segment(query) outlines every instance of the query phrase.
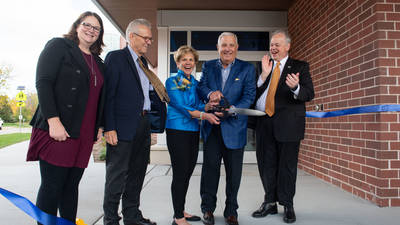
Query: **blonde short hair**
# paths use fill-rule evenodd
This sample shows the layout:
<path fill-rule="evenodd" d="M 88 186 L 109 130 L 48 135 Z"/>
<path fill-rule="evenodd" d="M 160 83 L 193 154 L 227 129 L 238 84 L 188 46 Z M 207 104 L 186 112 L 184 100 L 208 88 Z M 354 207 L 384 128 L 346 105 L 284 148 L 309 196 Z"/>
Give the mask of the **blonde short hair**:
<path fill-rule="evenodd" d="M 180 47 L 179 47 L 177 51 L 174 54 L 174 59 L 176 63 L 180 61 L 183 56 L 189 53 L 191 53 L 194 57 L 195 63 L 197 63 L 199 59 L 199 55 L 197 51 L 193 48 L 189 46 L 185 45 L 184 45 Z"/>

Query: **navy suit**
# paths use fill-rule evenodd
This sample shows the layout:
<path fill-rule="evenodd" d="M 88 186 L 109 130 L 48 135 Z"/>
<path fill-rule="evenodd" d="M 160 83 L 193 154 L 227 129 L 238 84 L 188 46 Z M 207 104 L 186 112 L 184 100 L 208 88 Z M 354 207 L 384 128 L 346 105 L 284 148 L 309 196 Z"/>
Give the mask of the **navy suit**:
<path fill-rule="evenodd" d="M 104 211 L 104 225 L 118 225 L 121 218 L 118 215 L 118 209 L 120 200 L 122 195 L 122 211 L 125 224 L 134 224 L 143 219 L 142 213 L 139 209 L 140 201 L 140 193 L 142 188 L 150 152 L 150 122 L 148 116 L 143 112 L 144 96 L 137 68 L 132 56 L 128 48 L 109 52 L 105 60 L 106 69 L 105 78 L 108 83 L 106 87 L 105 124 L 105 131 L 115 130 L 117 132 L 118 144 L 114 146 L 107 144 L 106 164 L 106 181 L 103 207 Z"/>
<path fill-rule="evenodd" d="M 202 203 L 201 207 L 203 212 L 214 212 L 216 205 L 216 195 L 219 181 L 221 157 L 224 161 L 226 172 L 226 192 L 227 198 L 224 213 L 224 217 L 233 216 L 237 216 L 237 210 L 238 206 L 237 199 L 237 195 L 240 184 L 243 158 L 243 149 L 246 144 L 247 138 L 247 116 L 239 115 L 222 119 L 220 125 L 213 125 L 206 121 L 202 122 L 201 132 L 204 142 L 204 152 L 201 182 L 201 191 Z M 204 101 L 208 101 L 208 93 L 219 90 L 228 99 L 229 103 L 239 108 L 249 108 L 255 98 L 256 91 L 255 78 L 255 70 L 252 65 L 239 59 L 235 59 L 226 82 L 223 91 L 222 86 L 221 64 L 218 59 L 205 62 L 202 69 L 203 73 L 202 77 L 197 89 L 200 98 Z"/>
<path fill-rule="evenodd" d="M 116 130 L 118 135 L 118 140 L 130 140 L 134 137 L 139 120 L 143 110 L 144 97 L 137 69 L 127 46 L 125 49 L 109 52 L 105 60 L 106 70 L 106 79 L 108 83 L 106 91 L 107 95 L 105 109 L 105 131 Z"/>

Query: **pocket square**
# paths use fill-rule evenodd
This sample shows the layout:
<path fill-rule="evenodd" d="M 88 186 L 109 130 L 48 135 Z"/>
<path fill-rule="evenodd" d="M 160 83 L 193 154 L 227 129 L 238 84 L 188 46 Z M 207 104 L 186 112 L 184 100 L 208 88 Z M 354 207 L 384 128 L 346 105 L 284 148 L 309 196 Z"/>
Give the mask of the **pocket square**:
<path fill-rule="evenodd" d="M 241 80 L 239 78 L 235 78 L 235 81 Z"/>

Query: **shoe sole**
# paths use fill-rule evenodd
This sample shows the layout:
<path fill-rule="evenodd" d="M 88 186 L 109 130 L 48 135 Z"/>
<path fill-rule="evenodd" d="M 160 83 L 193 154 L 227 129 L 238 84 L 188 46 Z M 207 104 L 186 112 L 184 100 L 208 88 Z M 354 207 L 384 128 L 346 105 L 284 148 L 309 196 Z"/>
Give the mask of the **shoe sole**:
<path fill-rule="evenodd" d="M 279 213 L 276 211 L 272 211 L 274 212 L 266 213 L 268 214 L 258 216 L 252 215 L 252 217 L 257 218 L 262 218 L 267 216 L 268 215 L 273 215 Z"/>
<path fill-rule="evenodd" d="M 291 219 L 283 218 L 283 221 L 286 223 L 293 223 L 297 220 L 295 219 Z"/>
<path fill-rule="evenodd" d="M 203 224 L 208 225 L 214 225 L 215 223 L 216 222 L 212 223 L 207 222 L 203 220 L 202 219 Z"/>
<path fill-rule="evenodd" d="M 191 217 L 185 217 L 186 221 L 194 222 L 201 221 L 201 218 L 197 216 L 193 216 Z"/>

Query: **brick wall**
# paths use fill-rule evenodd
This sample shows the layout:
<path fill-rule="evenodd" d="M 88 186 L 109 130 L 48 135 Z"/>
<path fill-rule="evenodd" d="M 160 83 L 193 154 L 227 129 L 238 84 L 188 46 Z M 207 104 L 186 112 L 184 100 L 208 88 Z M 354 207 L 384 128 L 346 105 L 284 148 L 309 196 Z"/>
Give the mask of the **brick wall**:
<path fill-rule="evenodd" d="M 288 27 L 292 38 L 291 57 L 309 61 L 316 94 L 315 99 L 307 105 L 307 110 L 313 110 L 314 104 L 324 104 L 324 112 L 360 106 L 380 104 L 400 104 L 400 0 L 297 0 L 290 8 L 288 14 Z M 381 207 L 392 206 L 400 206 L 400 113 L 371 113 L 329 118 L 307 118 L 306 139 L 302 142 L 299 160 L 299 167 L 304 170 L 355 195 L 368 200 Z"/>

